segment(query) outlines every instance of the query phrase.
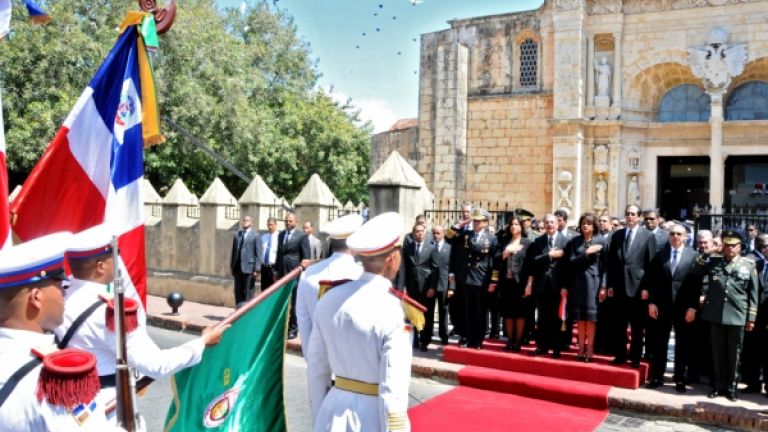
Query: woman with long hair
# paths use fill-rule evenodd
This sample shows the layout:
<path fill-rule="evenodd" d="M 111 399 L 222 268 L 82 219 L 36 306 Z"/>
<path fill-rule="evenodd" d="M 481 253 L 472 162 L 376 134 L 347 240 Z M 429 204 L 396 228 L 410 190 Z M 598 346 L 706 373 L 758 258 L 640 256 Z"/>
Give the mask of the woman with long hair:
<path fill-rule="evenodd" d="M 598 295 L 600 286 L 605 286 L 605 270 L 603 249 L 607 247 L 605 240 L 597 235 L 597 219 L 593 213 L 584 213 L 579 220 L 580 235 L 573 238 L 569 243 L 565 250 L 569 271 L 566 286 L 568 293 L 568 308 L 570 315 L 577 325 L 579 351 L 577 358 L 582 361 L 590 362 L 594 353 L 594 339 L 596 330 Z"/>
<path fill-rule="evenodd" d="M 525 260 L 525 253 L 528 246 L 531 242 L 527 237 L 524 226 L 519 216 L 515 215 L 508 221 L 501 244 L 502 248 L 499 272 L 501 304 L 501 314 L 504 318 L 504 323 L 508 341 L 503 351 L 520 351 L 525 325 L 525 319 L 531 298 L 524 296 L 526 277 L 523 273 L 523 264 Z"/>

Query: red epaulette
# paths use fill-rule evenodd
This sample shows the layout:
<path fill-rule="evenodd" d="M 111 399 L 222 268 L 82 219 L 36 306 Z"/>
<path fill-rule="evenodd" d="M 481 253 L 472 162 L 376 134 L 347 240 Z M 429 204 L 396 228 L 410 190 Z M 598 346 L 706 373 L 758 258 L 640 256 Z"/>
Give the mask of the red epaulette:
<path fill-rule="evenodd" d="M 37 397 L 38 401 L 45 400 L 52 405 L 65 407 L 71 409 L 81 404 L 90 404 L 94 399 L 100 390 L 99 376 L 96 367 L 96 358 L 89 352 L 77 349 L 68 348 L 47 354 L 33 349 L 31 353 L 43 359 L 43 367 L 38 378 Z"/>
<path fill-rule="evenodd" d="M 427 308 L 412 298 L 407 295 L 404 291 L 401 291 L 393 287 L 391 287 L 389 291 L 399 299 L 412 306 L 422 312 L 426 312 Z"/>
<path fill-rule="evenodd" d="M 134 331 L 138 326 L 138 303 L 135 299 L 124 297 L 123 301 L 125 310 L 125 330 L 126 334 Z M 114 317 L 115 319 L 115 303 L 114 298 L 105 295 L 101 295 L 98 297 L 108 304 L 105 313 L 105 320 L 108 330 L 114 332 L 115 328 Z"/>
<path fill-rule="evenodd" d="M 343 279 L 339 280 L 323 280 L 319 281 L 318 299 L 325 295 L 328 291 L 334 287 L 344 284 L 351 281 L 350 279 Z"/>

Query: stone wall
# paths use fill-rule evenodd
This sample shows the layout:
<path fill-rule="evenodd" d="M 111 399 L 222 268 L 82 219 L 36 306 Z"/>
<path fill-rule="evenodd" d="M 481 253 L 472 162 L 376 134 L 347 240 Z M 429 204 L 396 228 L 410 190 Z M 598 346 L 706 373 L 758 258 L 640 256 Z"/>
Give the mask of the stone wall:
<path fill-rule="evenodd" d="M 370 174 L 375 173 L 382 165 L 386 159 L 394 150 L 404 157 L 413 168 L 417 167 L 420 159 L 419 146 L 419 132 L 416 119 L 408 120 L 405 128 L 394 128 L 382 133 L 373 135 L 371 139 L 371 149 Z"/>

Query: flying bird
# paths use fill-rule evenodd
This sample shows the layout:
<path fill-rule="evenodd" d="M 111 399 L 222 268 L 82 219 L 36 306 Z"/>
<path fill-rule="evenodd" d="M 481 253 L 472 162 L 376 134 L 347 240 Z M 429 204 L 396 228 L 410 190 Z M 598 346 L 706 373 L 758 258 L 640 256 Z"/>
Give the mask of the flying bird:
<path fill-rule="evenodd" d="M 409 0 L 412 5 L 415 6 L 422 3 L 424 1 L 422 0 Z"/>

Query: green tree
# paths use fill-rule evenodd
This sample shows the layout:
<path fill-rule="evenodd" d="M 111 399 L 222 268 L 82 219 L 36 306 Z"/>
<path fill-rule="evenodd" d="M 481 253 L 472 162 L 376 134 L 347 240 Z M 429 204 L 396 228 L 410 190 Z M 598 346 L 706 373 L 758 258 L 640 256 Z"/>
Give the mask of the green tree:
<path fill-rule="evenodd" d="M 370 124 L 361 125 L 357 112 L 341 106 L 322 91 L 315 89 L 319 73 L 308 44 L 299 38 L 292 18 L 263 0 L 242 14 L 235 10 L 218 11 L 213 0 L 189 0 L 181 3 L 174 27 L 162 37 L 160 49 L 154 61 L 161 114 L 172 118 L 248 175 L 259 173 L 276 193 L 290 198 L 295 196 L 313 173 L 317 172 L 341 201 L 360 201 L 366 197 Z M 84 0 L 49 0 L 48 5 L 54 21 L 42 28 L 23 23 L 22 12 L 14 10 L 14 34 L 10 41 L 0 48 L 10 170 L 22 176 L 31 169 L 112 45 L 117 35 L 115 31 L 126 10 L 136 6 L 119 2 L 88 2 Z M 182 136 L 166 125 L 162 128 L 168 139 L 167 143 L 145 150 L 145 173 L 156 187 L 169 186 L 177 177 L 182 179 L 199 196 L 215 177 L 219 176 L 237 197 L 247 185 L 200 151 Z"/>

